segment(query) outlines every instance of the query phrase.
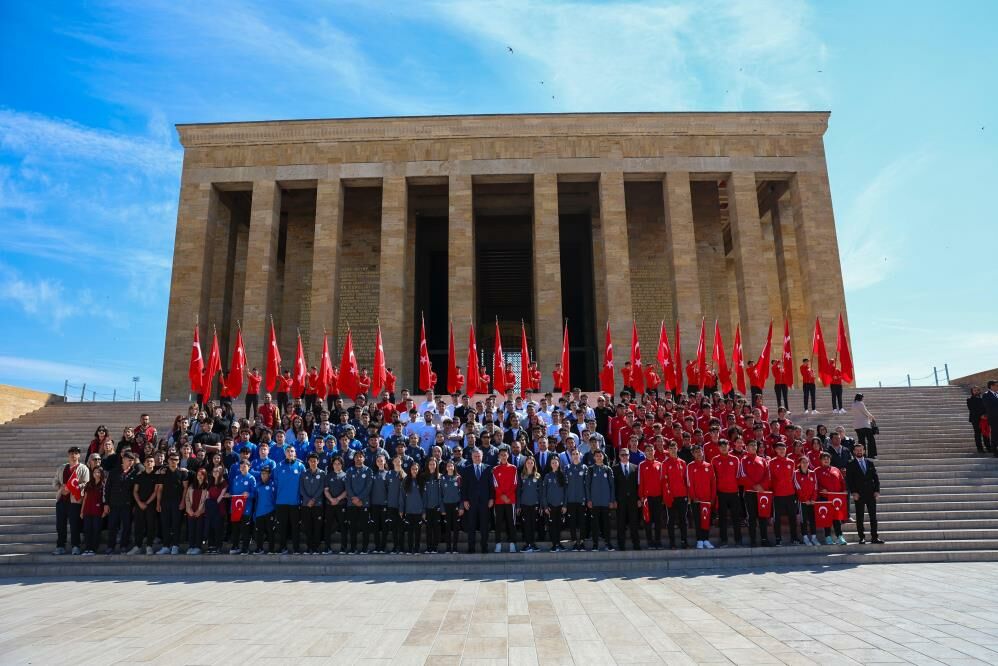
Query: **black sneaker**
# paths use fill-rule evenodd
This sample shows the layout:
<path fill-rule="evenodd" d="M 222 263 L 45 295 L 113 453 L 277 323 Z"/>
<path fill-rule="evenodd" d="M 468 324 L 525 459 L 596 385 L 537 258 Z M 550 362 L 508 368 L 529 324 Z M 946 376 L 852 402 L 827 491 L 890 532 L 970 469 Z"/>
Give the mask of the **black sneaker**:
<path fill-rule="evenodd" d="M 867 542 L 865 538 L 864 537 L 860 537 L 857 543 L 861 545 L 865 545 Z"/>
<path fill-rule="evenodd" d="M 870 543 L 874 544 L 881 545 L 885 543 L 883 540 L 878 537 L 879 538 L 876 538 L 872 539 Z"/>

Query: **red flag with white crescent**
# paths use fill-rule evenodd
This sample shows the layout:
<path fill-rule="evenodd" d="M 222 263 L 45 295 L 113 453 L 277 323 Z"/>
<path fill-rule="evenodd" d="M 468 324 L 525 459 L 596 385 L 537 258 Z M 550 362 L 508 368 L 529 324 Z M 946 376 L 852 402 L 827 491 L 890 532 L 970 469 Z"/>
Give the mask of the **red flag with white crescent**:
<path fill-rule="evenodd" d="M 854 378 L 854 369 L 845 329 L 843 316 L 840 312 L 838 320 L 838 326 L 836 346 L 836 353 L 841 371 L 843 383 L 848 383 L 852 382 Z"/>
<path fill-rule="evenodd" d="M 702 318 L 701 325 L 696 354 L 696 373 L 698 384 L 702 389 L 706 382 L 706 345 L 705 318 Z"/>
<path fill-rule="evenodd" d="M 845 492 L 827 492 L 824 494 L 828 495 L 832 508 L 833 520 L 845 521 L 848 517 L 848 494 Z"/>
<path fill-rule="evenodd" d="M 677 389 L 675 369 L 673 365 L 672 355 L 665 325 L 663 320 L 661 324 L 656 360 L 662 368 L 663 374 L 663 388 L 667 391 L 671 391 Z"/>
<path fill-rule="evenodd" d="M 699 502 L 699 527 L 703 530 L 709 530 L 711 525 L 712 507 L 711 502 Z"/>
<path fill-rule="evenodd" d="M 292 375 L 292 395 L 296 397 L 301 396 L 304 391 L 307 373 L 307 369 L 300 333 L 300 331 L 297 336 L 297 344 L 295 360 Z"/>
<path fill-rule="evenodd" d="M 644 371 L 641 363 L 640 346 L 636 322 L 632 320 L 631 362 L 632 369 L 631 382 L 633 388 L 638 395 L 645 393 L 645 382 Z"/>
<path fill-rule="evenodd" d="M 525 398 L 530 381 L 530 359 L 528 343 L 524 324 L 521 320 L 521 361 L 520 386 L 520 396 Z"/>
<path fill-rule="evenodd" d="M 783 382 L 789 387 L 793 387 L 795 383 L 795 377 L 796 373 L 793 364 L 793 360 L 790 331 L 789 326 L 789 320 L 785 318 L 782 361 L 783 369 Z"/>
<path fill-rule="evenodd" d="M 562 354 L 561 363 L 562 368 L 561 383 L 560 389 L 563 394 L 568 394 L 571 392 L 570 371 L 570 357 L 569 334 L 566 321 L 564 329 Z"/>
<path fill-rule="evenodd" d="M 736 387 L 739 393 L 744 395 L 746 393 L 744 356 L 740 332 L 740 325 L 737 325 L 735 333 L 732 359 L 732 363 L 735 374 Z"/>
<path fill-rule="evenodd" d="M 494 390 L 500 394 L 504 394 L 507 388 L 506 383 L 505 364 L 501 340 L 501 335 L 499 327 L 498 320 L 496 320 L 495 326 L 492 382 Z"/>
<path fill-rule="evenodd" d="M 241 495 L 232 497 L 230 511 L 230 522 L 240 522 L 246 509 L 247 499 Z"/>
<path fill-rule="evenodd" d="M 816 529 L 826 529 L 833 527 L 834 514 L 831 502 L 825 501 L 814 502 L 815 522 Z"/>
<path fill-rule="evenodd" d="M 230 397 L 236 398 L 242 393 L 244 373 L 247 362 L 243 340 L 241 334 L 241 329 L 237 329 L 237 333 L 236 344 L 233 350 L 232 359 L 228 377 L 223 380 L 224 381 Z"/>
<path fill-rule="evenodd" d="M 473 398 L 478 390 L 481 379 L 479 372 L 479 365 L 476 338 L 475 337 L 474 324 L 469 324 L 469 347 L 467 364 L 466 387 L 468 396 Z"/>
<path fill-rule="evenodd" d="M 427 391 L 432 389 L 431 380 L 431 364 L 428 353 L 428 349 L 426 337 L 425 319 L 421 317 L 421 324 L 419 354 L 419 387 L 421 391 Z"/>
<path fill-rule="evenodd" d="M 204 370 L 204 361 L 199 339 L 199 329 L 195 325 L 189 368 L 189 376 L 191 392 L 200 393 L 202 389 L 202 377 Z"/>
<path fill-rule="evenodd" d="M 721 384 L 721 389 L 724 394 L 729 393 L 732 389 L 732 385 L 731 374 L 727 364 L 726 355 L 720 330 L 718 321 L 715 321 L 713 353 L 712 355 L 714 363 L 718 373 L 718 378 Z"/>
<path fill-rule="evenodd" d="M 220 372 L 220 355 L 217 334 L 217 332 L 214 332 L 206 369 L 203 379 L 203 383 L 201 392 L 206 401 L 211 396 L 215 375 Z"/>
<path fill-rule="evenodd" d="M 319 369 L 317 385 L 317 396 L 324 400 L 331 388 L 333 379 L 333 370 L 330 357 L 328 343 L 328 335 L 324 333 L 322 352 Z"/>
<path fill-rule="evenodd" d="M 280 369 L 281 359 L 276 338 L 273 320 L 271 318 L 268 340 L 266 363 L 266 386 L 268 391 L 272 392 L 276 386 L 277 380 L 281 373 Z"/>
<path fill-rule="evenodd" d="M 607 321 L 605 339 L 605 346 L 603 362 L 600 373 L 600 390 L 612 396 L 615 392 L 615 384 L 614 367 L 613 350 L 611 336 L 611 331 L 609 321 Z"/>
<path fill-rule="evenodd" d="M 380 394 L 385 386 L 387 378 L 387 366 L 384 351 L 380 324 L 378 324 L 377 329 L 375 345 L 375 350 L 373 366 L 372 387 L 372 395 L 376 396 Z"/>
<path fill-rule="evenodd" d="M 76 471 L 79 465 L 73 465 L 70 470 L 69 478 L 66 484 L 67 488 L 72 496 L 77 502 L 82 498 L 82 491 Z"/>
<path fill-rule="evenodd" d="M 764 387 L 769 376 L 771 355 L 773 323 L 771 319 L 767 336 L 767 340 L 756 364 L 755 369 L 759 387 Z"/>
<path fill-rule="evenodd" d="M 360 388 L 359 379 L 359 370 L 352 341 L 352 331 L 348 327 L 341 359 L 338 383 L 338 390 L 351 398 L 355 398 L 359 392 Z"/>
<path fill-rule="evenodd" d="M 758 517 L 763 518 L 769 518 L 772 516 L 773 502 L 773 492 L 769 491 L 759 491 L 757 494 L 757 505 Z"/>
<path fill-rule="evenodd" d="M 832 374 L 832 368 L 827 354 L 827 350 L 820 323 L 820 318 L 816 316 L 812 344 L 812 349 L 811 353 L 818 371 L 818 377 L 825 386 L 831 384 Z"/>

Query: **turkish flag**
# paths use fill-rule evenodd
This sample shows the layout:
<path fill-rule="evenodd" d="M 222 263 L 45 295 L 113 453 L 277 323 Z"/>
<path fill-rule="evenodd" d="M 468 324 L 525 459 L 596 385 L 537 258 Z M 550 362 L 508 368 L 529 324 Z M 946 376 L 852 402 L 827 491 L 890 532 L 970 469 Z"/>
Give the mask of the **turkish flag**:
<path fill-rule="evenodd" d="M 735 374 L 736 386 L 738 392 L 744 395 L 746 393 L 744 356 L 740 332 L 740 325 L 736 325 L 733 347 L 732 363 Z"/>
<path fill-rule="evenodd" d="M 732 390 L 731 374 L 728 367 L 724 348 L 718 321 L 715 319 L 714 341 L 712 357 L 718 372 L 718 377 L 721 383 L 722 392 L 726 394 Z"/>
<path fill-rule="evenodd" d="M 821 529 L 832 528 L 834 517 L 834 513 L 831 502 L 825 501 L 819 501 L 814 503 L 815 523 L 816 528 Z"/>
<path fill-rule="evenodd" d="M 292 396 L 299 397 L 304 393 L 307 370 L 300 333 L 300 331 L 297 336 L 297 344 L 296 353 L 292 375 Z"/>
<path fill-rule="evenodd" d="M 200 393 L 202 389 L 202 384 L 204 368 L 204 360 L 202 354 L 199 338 L 199 331 L 197 326 L 195 326 L 189 367 L 189 378 L 191 391 L 195 393 Z"/>
<path fill-rule="evenodd" d="M 812 357 L 818 370 L 818 375 L 823 385 L 827 386 L 831 383 L 832 373 L 831 365 L 827 355 L 826 347 L 820 323 L 820 318 L 816 316 L 812 345 Z"/>
<path fill-rule="evenodd" d="M 215 376 L 220 370 L 220 355 L 217 334 L 217 332 L 214 332 L 205 374 L 203 378 L 203 383 L 201 393 L 206 401 L 211 396 Z"/>
<path fill-rule="evenodd" d="M 383 341 L 380 326 L 378 323 L 376 335 L 375 350 L 373 364 L 372 389 L 374 395 L 380 395 L 386 384 L 387 376 L 387 366 L 383 346 Z"/>
<path fill-rule="evenodd" d="M 453 323 L 450 321 L 449 330 L 448 363 L 447 390 L 452 395 L 460 391 L 461 387 L 458 384 L 458 370 L 456 362 L 456 355 L 453 328 Z"/>
<path fill-rule="evenodd" d="M 614 370 L 613 349 L 612 345 L 610 324 L 607 320 L 606 328 L 604 358 L 599 377 L 600 381 L 600 390 L 612 396 L 615 392 L 615 381 Z"/>
<path fill-rule="evenodd" d="M 476 339 L 473 324 L 469 324 L 469 346 L 466 376 L 467 393 L 470 397 L 474 397 L 478 389 L 481 379 L 479 373 L 479 364 Z"/>
<path fill-rule="evenodd" d="M 709 530 L 711 525 L 712 507 L 711 502 L 699 502 L 699 527 L 703 530 Z"/>
<path fill-rule="evenodd" d="M 675 360 L 673 366 L 674 375 L 676 379 L 675 384 L 675 390 L 682 393 L 683 387 L 683 378 L 680 331 L 679 322 L 677 321 L 675 325 Z"/>
<path fill-rule="evenodd" d="M 276 385 L 277 380 L 281 373 L 280 367 L 281 363 L 281 358 L 277 343 L 273 320 L 271 317 L 268 341 L 266 364 L 266 386 L 268 391 L 272 392 Z"/>
<path fill-rule="evenodd" d="M 492 383 L 494 390 L 500 394 L 504 394 L 508 387 L 506 386 L 505 365 L 501 341 L 501 335 L 497 318 L 495 326 Z"/>
<path fill-rule="evenodd" d="M 524 397 L 528 390 L 528 386 L 530 382 L 530 357 L 524 323 L 521 320 L 521 362 L 520 385 L 520 396 Z"/>
<path fill-rule="evenodd" d="M 230 397 L 236 398 L 242 393 L 244 373 L 247 363 L 244 344 L 241 334 L 241 329 L 237 329 L 237 333 L 236 344 L 233 350 L 232 359 L 228 376 L 224 381 Z"/>
<path fill-rule="evenodd" d="M 838 327 L 836 345 L 836 353 L 840 366 L 843 382 L 848 383 L 852 382 L 854 378 L 854 370 L 845 330 L 843 315 L 840 312 L 838 320 Z"/>
<path fill-rule="evenodd" d="M 785 318 L 782 361 L 783 367 L 783 374 L 782 381 L 789 387 L 793 387 L 795 382 L 795 370 L 793 366 L 793 359 L 789 324 L 789 320 Z"/>
<path fill-rule="evenodd" d="M 247 498 L 240 495 L 236 496 L 233 496 L 231 500 L 230 511 L 230 522 L 240 522 L 244 514 L 247 507 Z"/>
<path fill-rule="evenodd" d="M 419 375 L 418 382 L 420 390 L 425 392 L 434 388 L 431 381 L 431 375 L 432 369 L 427 346 L 425 327 L 425 319 L 421 318 L 420 344 L 419 347 Z"/>
<path fill-rule="evenodd" d="M 320 362 L 317 385 L 317 396 L 323 400 L 329 393 L 333 380 L 333 370 L 328 345 L 328 335 L 324 333 L 322 352 Z"/>
<path fill-rule="evenodd" d="M 76 471 L 79 465 L 75 465 L 71 467 L 68 480 L 66 484 L 67 488 L 74 499 L 78 501 L 82 498 L 82 491 Z"/>
<path fill-rule="evenodd" d="M 755 368 L 759 387 L 764 387 L 769 375 L 770 369 L 772 334 L 773 324 L 771 319 L 766 342 L 757 362 Z"/>
<path fill-rule="evenodd" d="M 563 344 L 561 359 L 562 372 L 561 379 L 561 385 L 560 389 L 563 394 L 567 394 L 571 392 L 570 372 L 569 341 L 569 334 L 566 321 L 564 329 Z"/>
<path fill-rule="evenodd" d="M 341 362 L 339 371 L 338 388 L 341 393 L 344 393 L 351 398 L 355 398 L 359 391 L 359 370 L 352 342 L 352 331 L 348 328 L 341 358 Z"/>
<path fill-rule="evenodd" d="M 696 373 L 698 384 L 702 390 L 706 381 L 706 361 L 705 318 L 702 318 L 700 331 L 696 354 Z"/>
<path fill-rule="evenodd" d="M 642 518 L 643 522 L 647 524 L 651 522 L 650 507 L 647 501 L 642 504 Z"/>
<path fill-rule="evenodd" d="M 676 389 L 676 376 L 664 320 L 661 323 L 659 340 L 656 359 L 658 363 L 662 368 L 663 374 L 663 388 L 667 391 L 671 391 Z"/>
<path fill-rule="evenodd" d="M 644 393 L 645 389 L 644 372 L 641 363 L 640 346 L 636 324 L 632 319 L 632 332 L 631 353 L 632 377 L 631 381 L 632 387 L 639 394 Z"/>
<path fill-rule="evenodd" d="M 759 491 L 757 494 L 757 513 L 759 518 L 769 519 L 772 515 L 773 505 L 773 492 L 769 491 Z"/>
<path fill-rule="evenodd" d="M 848 494 L 845 492 L 826 492 L 825 494 L 829 496 L 829 501 L 832 507 L 832 515 L 834 520 L 845 521 L 848 517 Z"/>

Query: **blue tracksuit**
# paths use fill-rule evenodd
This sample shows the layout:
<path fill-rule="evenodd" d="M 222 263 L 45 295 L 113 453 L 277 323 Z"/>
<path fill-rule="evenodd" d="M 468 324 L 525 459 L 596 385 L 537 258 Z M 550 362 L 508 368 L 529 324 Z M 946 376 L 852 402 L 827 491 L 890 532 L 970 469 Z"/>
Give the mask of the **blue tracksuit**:
<path fill-rule="evenodd" d="M 250 472 L 259 482 L 261 475 L 261 471 L 265 466 L 271 470 L 271 477 L 273 480 L 276 467 L 276 463 L 268 457 L 267 459 L 260 459 L 258 458 L 252 461 Z"/>
<path fill-rule="evenodd" d="M 581 463 L 577 465 L 569 465 L 564 468 L 567 479 L 567 485 L 565 490 L 566 498 L 566 504 L 575 503 L 585 503 L 588 497 L 587 486 L 588 469 Z"/>
<path fill-rule="evenodd" d="M 609 507 L 610 503 L 615 501 L 615 494 L 613 473 L 610 467 L 605 465 L 601 466 L 594 465 L 589 471 L 587 478 L 587 499 L 592 503 L 594 507 Z"/>
<path fill-rule="evenodd" d="M 541 486 L 541 493 L 542 507 L 546 509 L 564 507 L 567 503 L 567 482 L 564 488 L 558 483 L 557 474 L 551 473 L 543 478 Z"/>
<path fill-rule="evenodd" d="M 277 493 L 276 504 L 282 505 L 299 506 L 299 491 L 300 477 L 306 470 L 305 466 L 298 460 L 291 462 L 285 460 L 276 466 L 275 479 L 277 486 Z"/>
<path fill-rule="evenodd" d="M 239 474 L 230 482 L 228 491 L 231 496 L 240 496 L 244 494 L 248 494 L 247 505 L 244 510 L 244 515 L 252 515 L 252 506 L 256 492 L 257 482 L 253 476 L 248 473 L 245 475 Z"/>
<path fill-rule="evenodd" d="M 421 514 L 425 512 L 425 507 L 423 494 L 419 486 L 418 482 L 412 482 L 408 492 L 403 485 L 402 492 L 402 499 L 401 504 L 402 512 L 408 514 Z"/>
<path fill-rule="evenodd" d="M 458 504 L 461 500 L 461 477 L 456 472 L 454 476 L 447 476 L 445 475 L 441 477 L 441 482 L 443 490 L 443 504 Z"/>
<path fill-rule="evenodd" d="M 423 500 L 424 504 L 427 509 L 435 509 L 444 510 L 443 503 L 443 492 L 440 476 L 434 478 L 429 476 L 425 482 L 423 492 Z"/>
<path fill-rule="evenodd" d="M 265 484 L 261 482 L 256 485 L 255 504 L 253 514 L 255 519 L 268 515 L 274 511 L 276 503 L 277 489 L 275 481 L 272 479 Z"/>
<path fill-rule="evenodd" d="M 541 482 L 537 478 L 521 476 L 517 488 L 517 504 L 524 506 L 531 506 L 535 507 L 539 505 L 541 500 Z"/>
<path fill-rule="evenodd" d="M 364 507 L 370 507 L 371 494 L 373 485 L 373 472 L 365 466 L 359 468 L 351 467 L 346 473 L 346 485 L 348 501 L 352 503 L 352 499 L 356 497 L 360 499 Z"/>

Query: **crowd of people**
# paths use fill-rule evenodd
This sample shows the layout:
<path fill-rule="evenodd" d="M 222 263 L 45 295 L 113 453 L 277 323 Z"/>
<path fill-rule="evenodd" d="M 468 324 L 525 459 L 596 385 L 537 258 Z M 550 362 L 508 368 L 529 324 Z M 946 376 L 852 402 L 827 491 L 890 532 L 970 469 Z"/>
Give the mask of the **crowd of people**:
<path fill-rule="evenodd" d="M 334 394 L 326 401 L 288 395 L 248 401 L 244 418 L 233 413 L 232 398 L 193 404 L 162 431 L 145 415 L 118 438 L 101 425 L 86 448 L 73 447 L 55 472 L 57 539 L 55 554 L 131 554 L 227 553 L 236 554 L 344 554 L 493 552 L 639 549 L 846 544 L 841 525 L 849 520 L 851 497 L 859 543 L 866 543 L 865 522 L 868 515 L 871 543 L 878 543 L 876 507 L 881 487 L 876 469 L 875 422 L 859 393 L 851 405 L 856 439 L 841 428 L 795 426 L 785 402 L 771 413 L 760 393 L 746 398 L 693 387 L 690 393 L 655 392 L 588 395 L 577 389 L 556 399 L 549 393 L 535 401 L 514 395 L 448 396 L 381 393 L 370 404 L 363 392 L 350 404 Z"/>
<path fill-rule="evenodd" d="M 967 406 L 969 414 L 969 420 L 973 428 L 975 444 L 978 452 L 983 453 L 991 453 L 994 457 L 998 457 L 998 438 L 992 436 L 991 423 L 998 423 L 998 380 L 987 381 L 987 391 L 983 393 L 979 386 L 972 386 L 971 394 L 967 399 Z"/>

